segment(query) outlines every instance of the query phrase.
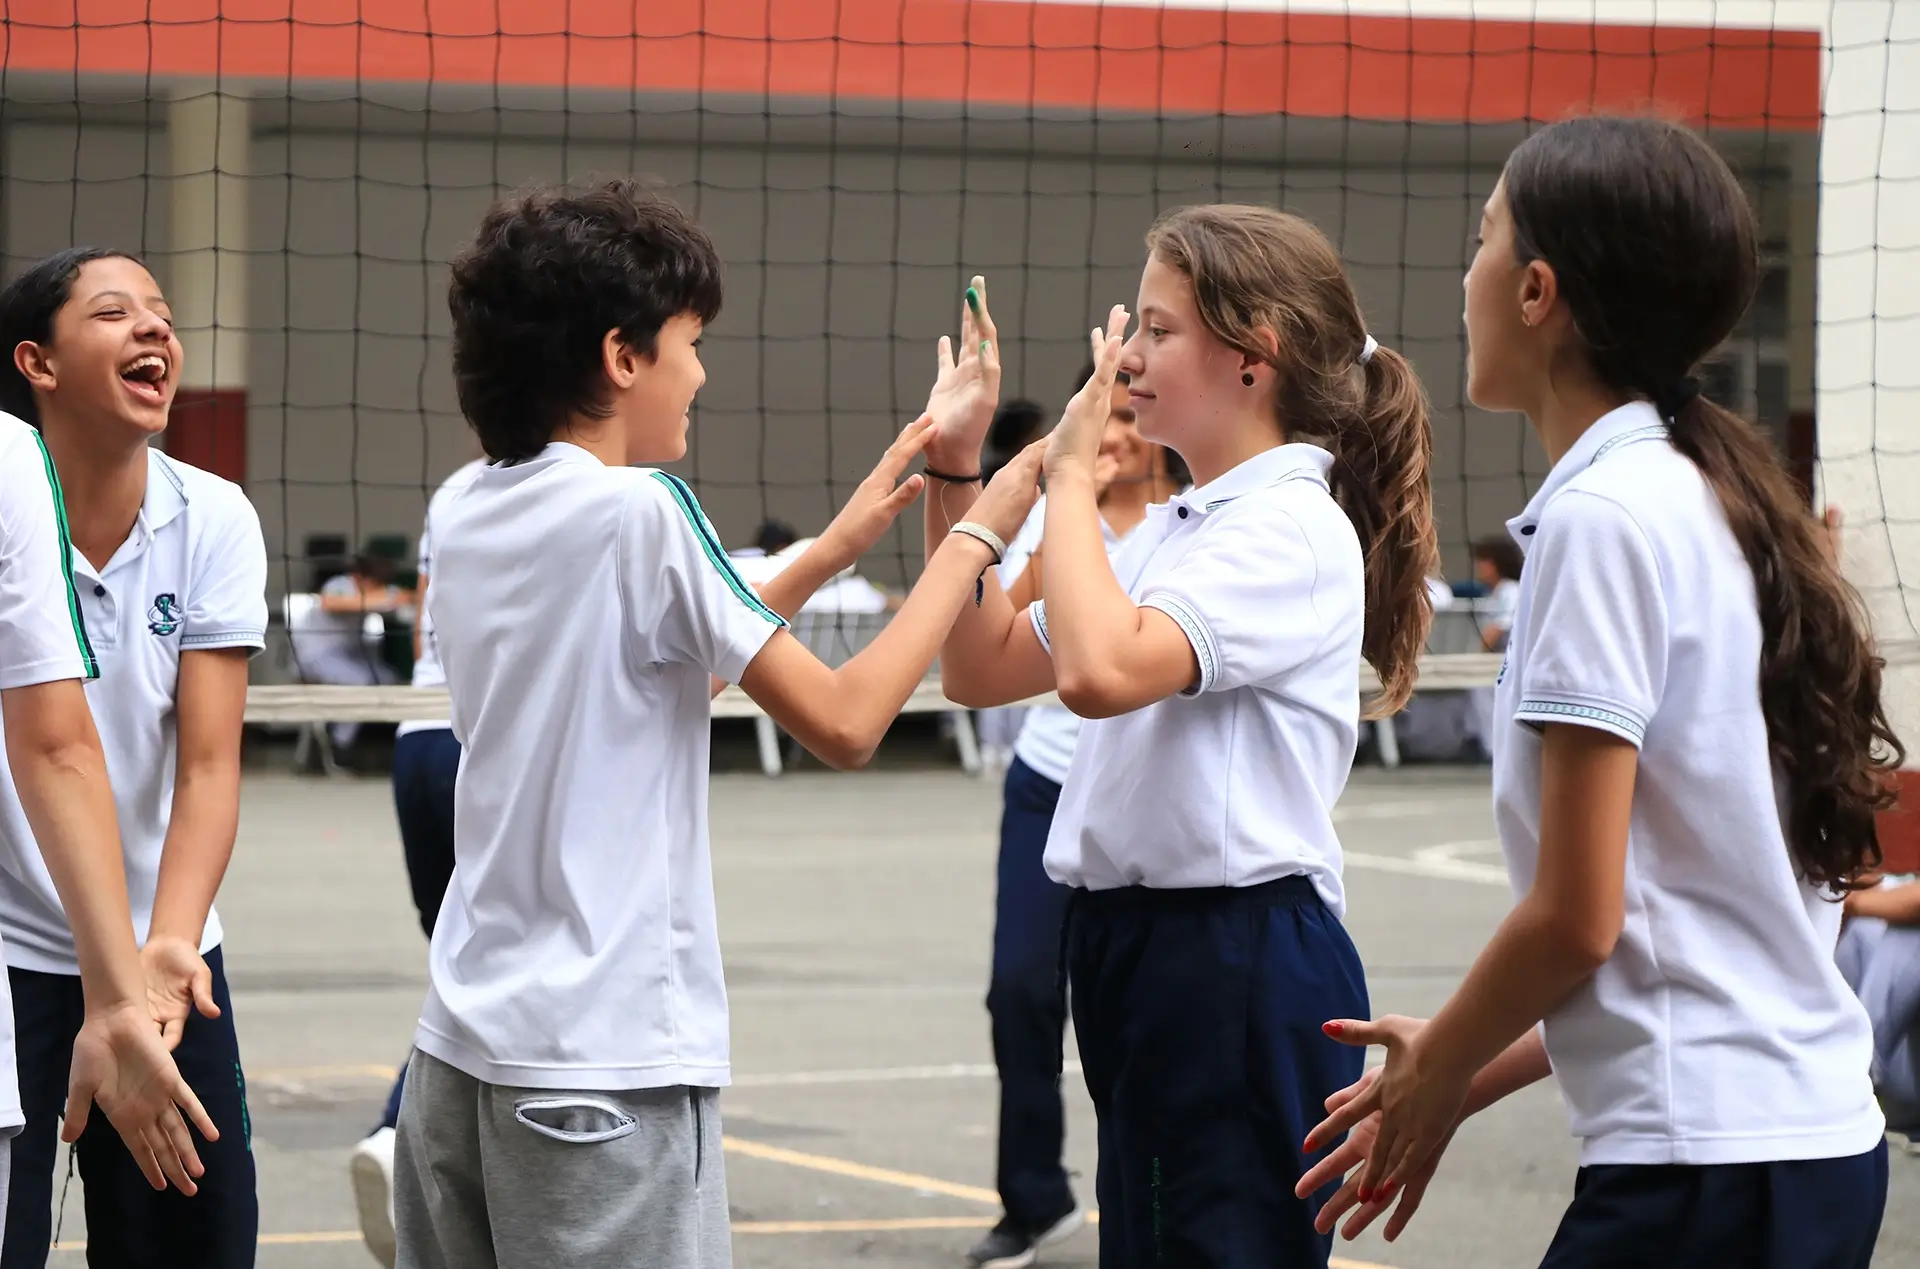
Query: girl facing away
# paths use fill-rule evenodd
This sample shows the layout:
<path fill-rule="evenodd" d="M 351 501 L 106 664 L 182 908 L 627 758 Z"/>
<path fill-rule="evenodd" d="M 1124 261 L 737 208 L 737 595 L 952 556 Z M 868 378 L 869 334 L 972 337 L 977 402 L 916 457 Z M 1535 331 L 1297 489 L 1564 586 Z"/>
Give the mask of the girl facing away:
<path fill-rule="evenodd" d="M 1364 1160 L 1320 1217 L 1356 1233 L 1404 1194 L 1385 1231 L 1394 1237 L 1412 1214 L 1454 1129 L 1466 1115 L 1552 1072 L 1559 1080 L 1582 1156 L 1574 1197 L 1542 1264 L 1558 1269 L 1651 1264 L 1867 1269 L 1888 1186 L 1884 1123 L 1870 1081 L 1870 1021 L 1834 963 L 1843 899 L 1879 858 L 1874 822 L 1901 754 L 1881 704 L 1881 673 L 1859 604 L 1776 454 L 1749 424 L 1701 397 L 1689 370 L 1728 336 L 1756 290 L 1758 229 L 1740 185 L 1721 157 L 1687 129 L 1650 119 L 1583 118 L 1541 130 L 1514 152 L 1484 211 L 1478 252 L 1465 281 L 1469 396 L 1483 408 L 1525 412 L 1554 466 L 1510 530 L 1527 556 L 1496 701 L 1494 814 L 1517 902 L 1452 998 L 1431 1021 L 1337 1015 L 1328 1029 L 1354 1045 L 1385 1044 L 1386 1066 L 1334 1100 L 1311 1145 L 1353 1126 L 1349 1140 L 1301 1183 L 1311 1187 Z"/>
<path fill-rule="evenodd" d="M 1341 854 L 1330 816 L 1353 761 L 1362 707 L 1355 677 L 1364 656 L 1384 685 L 1375 709 L 1392 710 L 1407 699 L 1432 613 L 1425 580 L 1437 562 L 1428 477 L 1431 441 L 1426 402 L 1408 364 L 1371 340 L 1337 252 L 1301 219 L 1259 207 L 1207 206 L 1172 212 L 1151 229 L 1133 337 L 1123 308 L 1092 339 L 1096 369 L 1048 441 L 1044 568 L 1038 601 L 1019 610 L 989 575 L 976 605 L 964 608 L 940 656 L 945 689 L 956 702 L 984 707 L 1051 691 L 1086 721 L 1075 747 L 1044 852 L 1047 875 L 1072 889 L 1063 944 L 1081 1060 L 1098 1115 L 1102 1266 L 1326 1264 L 1331 1240 L 1313 1228 L 1319 1196 L 1293 1197 L 1312 1160 L 1299 1145 L 1319 1103 L 1359 1075 L 1358 1057 L 1321 1034 L 1319 1008 L 1368 999 L 1360 962 L 1344 929 Z M 1123 371 L 1141 437 L 1176 450 L 1192 471 L 1194 487 L 1153 508 L 1110 563 L 1101 527 L 1094 470 L 1113 383 Z M 984 415 L 937 409 L 929 449 L 928 541 L 938 543 L 974 503 Z M 951 377 L 990 374 L 995 334 L 982 304 Z"/>

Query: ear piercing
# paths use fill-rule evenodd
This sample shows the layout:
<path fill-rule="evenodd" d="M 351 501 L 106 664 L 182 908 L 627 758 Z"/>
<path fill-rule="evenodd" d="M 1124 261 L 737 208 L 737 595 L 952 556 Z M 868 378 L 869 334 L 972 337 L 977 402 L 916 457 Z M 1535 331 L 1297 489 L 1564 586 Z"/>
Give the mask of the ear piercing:
<path fill-rule="evenodd" d="M 1255 385 L 1255 376 L 1250 372 L 1245 372 L 1242 376 L 1242 381 L 1244 385 L 1250 387 Z"/>

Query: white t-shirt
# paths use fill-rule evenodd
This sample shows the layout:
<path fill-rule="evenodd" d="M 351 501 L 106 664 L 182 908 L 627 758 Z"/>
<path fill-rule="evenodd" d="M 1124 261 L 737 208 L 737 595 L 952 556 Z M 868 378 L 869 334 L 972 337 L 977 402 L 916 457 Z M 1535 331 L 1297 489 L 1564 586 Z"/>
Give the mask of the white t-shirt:
<path fill-rule="evenodd" d="M 455 869 L 430 946 L 431 983 L 416 1039 L 420 1049 L 490 1084 L 612 1090 L 729 1082 L 728 1025 L 707 834 L 711 674 L 733 683 L 784 623 L 738 578 L 689 489 L 664 472 L 606 466 L 582 448 L 555 442 L 529 461 L 483 469 L 435 522 L 429 602 L 463 756 L 456 788 Z"/>
<path fill-rule="evenodd" d="M 99 672 L 73 592 L 70 558 L 56 473 L 37 432 L 18 418 L 0 412 L 0 691 L 74 679 L 91 680 Z M 0 974 L 0 1137 L 9 1137 L 25 1123 L 18 1093 L 13 1018 L 8 984 Z"/>
<path fill-rule="evenodd" d="M 1330 493 L 1326 475 L 1333 456 L 1316 446 L 1295 443 L 1265 451 L 1215 480 L 1153 507 L 1116 556 L 1115 573 L 1131 597 L 1174 618 L 1193 644 L 1201 678 L 1190 690 L 1122 716 L 1084 722 L 1049 838 L 1044 864 L 1054 881 L 1095 890 L 1135 885 L 1157 888 L 1246 887 L 1291 875 L 1307 875 L 1336 917 L 1344 912 L 1341 852 L 1330 815 L 1350 772 L 1358 735 L 1360 654 L 1364 611 L 1363 563 L 1357 533 Z M 1043 603 L 1028 609 L 1043 644 L 1048 641 Z"/>
<path fill-rule="evenodd" d="M 147 489 L 131 532 L 104 569 L 97 571 L 77 550 L 70 555 L 79 607 L 101 671 L 86 693 L 101 740 L 116 804 L 135 939 L 146 941 L 172 805 L 177 761 L 176 695 L 181 653 L 202 650 L 264 647 L 266 554 L 258 516 L 239 486 L 150 449 Z M 8 966 L 50 973 L 77 974 L 79 969 L 66 916 L 0 754 L 0 924 Z M 217 913 L 210 910 L 201 936 L 202 953 L 218 945 L 223 934 Z"/>
<path fill-rule="evenodd" d="M 484 460 L 473 460 L 456 470 L 438 488 L 430 500 L 418 545 L 417 565 L 420 575 L 430 579 L 432 574 L 433 529 L 436 518 L 445 513 L 445 509 L 487 464 Z M 410 684 L 414 688 L 442 688 L 447 684 L 435 641 L 430 613 L 424 604 L 416 615 L 418 648 Z M 450 724 L 446 719 L 403 722 L 396 730 L 396 738 L 414 731 L 447 728 Z"/>
<path fill-rule="evenodd" d="M 1798 877 L 1783 834 L 1778 787 L 1757 687 L 1762 635 L 1752 577 L 1711 488 L 1691 462 L 1673 448 L 1655 410 L 1637 402 L 1602 417 L 1561 460 L 1511 529 L 1528 558 L 1497 697 L 1493 751 L 1495 820 L 1516 894 L 1530 890 L 1539 856 L 1542 724 L 1569 723 L 1601 729 L 1640 747 L 1627 849 L 1624 928 L 1606 964 L 1544 1021 L 1544 1039 L 1587 1164 L 1719 1164 L 1851 1156 L 1873 1148 L 1885 1126 L 1870 1084 L 1871 1034 L 1868 1017 L 1834 963 L 1841 908 Z"/>
<path fill-rule="evenodd" d="M 1014 756 L 1033 771 L 1056 784 L 1064 784 L 1083 720 L 1062 706 L 1036 706 L 1027 710 L 1013 747 Z M 1041 547 L 1044 528 L 1045 498 L 1043 494 L 1009 547 L 997 573 L 1003 587 L 1012 587 Z M 1101 529 L 1110 560 L 1123 542 L 1102 519 Z"/>

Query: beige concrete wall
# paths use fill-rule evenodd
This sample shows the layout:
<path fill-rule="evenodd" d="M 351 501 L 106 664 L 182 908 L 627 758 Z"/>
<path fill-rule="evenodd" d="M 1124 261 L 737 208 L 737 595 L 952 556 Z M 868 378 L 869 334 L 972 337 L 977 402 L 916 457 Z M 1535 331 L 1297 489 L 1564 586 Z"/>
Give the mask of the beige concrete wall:
<path fill-rule="evenodd" d="M 709 225 L 729 266 L 727 309 L 704 345 L 710 383 L 700 398 L 693 451 L 683 466 L 726 539 L 740 542 L 767 513 L 813 532 L 925 397 L 935 338 L 952 322 L 965 276 L 984 271 L 1007 341 L 1008 389 L 1058 407 L 1083 356 L 1084 332 L 1112 301 L 1132 301 L 1148 223 L 1167 206 L 1222 198 L 1277 203 L 1310 217 L 1341 244 L 1376 334 L 1414 359 L 1435 402 L 1435 491 L 1450 572 L 1463 573 L 1467 540 L 1500 529 L 1544 464 L 1521 421 L 1474 412 L 1463 400 L 1460 282 L 1479 205 L 1497 173 L 1485 166 L 1400 164 L 1345 168 L 840 149 L 615 145 L 295 131 L 259 135 L 251 158 L 249 485 L 276 557 L 296 555 L 310 532 L 417 534 L 426 495 L 470 450 L 449 383 L 444 267 L 497 189 L 528 181 L 630 172 L 663 180 Z M 164 139 L 155 130 L 90 121 L 10 123 L 5 136 L 5 247 L 10 265 L 74 241 L 105 241 L 146 251 L 166 283 L 167 203 Z M 878 549 L 864 570 L 886 584 L 904 580 L 918 555 L 916 526 Z"/>

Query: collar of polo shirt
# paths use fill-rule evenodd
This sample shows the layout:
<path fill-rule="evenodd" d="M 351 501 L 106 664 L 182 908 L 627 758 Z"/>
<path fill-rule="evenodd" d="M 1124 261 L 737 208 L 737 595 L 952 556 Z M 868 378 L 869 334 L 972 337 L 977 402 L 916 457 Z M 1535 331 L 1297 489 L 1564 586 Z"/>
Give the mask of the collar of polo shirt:
<path fill-rule="evenodd" d="M 1594 422 L 1550 471 L 1545 481 L 1520 514 L 1506 522 L 1509 532 L 1525 554 L 1531 546 L 1537 526 L 1548 504 L 1569 481 L 1618 447 L 1638 441 L 1668 437 L 1667 426 L 1651 403 L 1635 401 L 1613 410 Z"/>
<path fill-rule="evenodd" d="M 1241 463 L 1206 485 L 1194 487 L 1172 498 L 1167 505 L 1204 515 L 1221 508 L 1244 495 L 1294 479 L 1312 479 L 1325 487 L 1334 456 L 1322 447 L 1296 441 L 1265 451 Z"/>

